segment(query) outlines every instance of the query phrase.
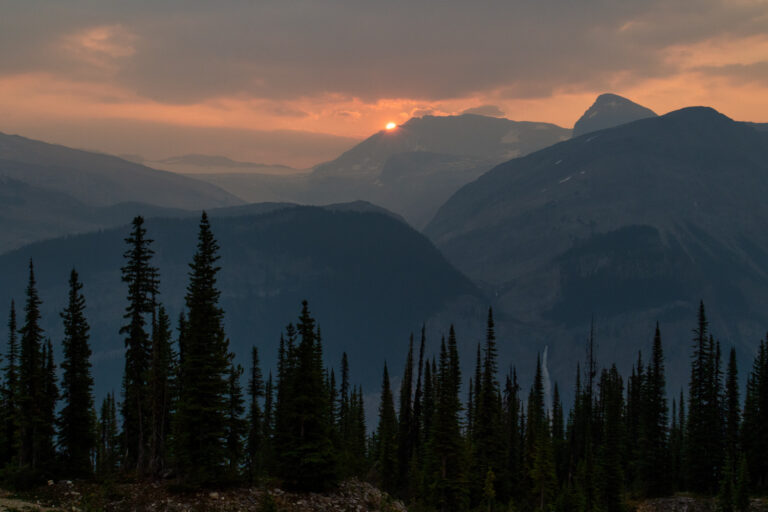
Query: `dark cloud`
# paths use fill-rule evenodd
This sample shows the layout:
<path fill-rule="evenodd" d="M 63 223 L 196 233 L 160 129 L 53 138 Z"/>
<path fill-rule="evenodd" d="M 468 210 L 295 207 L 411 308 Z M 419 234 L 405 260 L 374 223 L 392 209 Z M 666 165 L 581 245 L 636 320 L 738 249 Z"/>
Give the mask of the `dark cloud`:
<path fill-rule="evenodd" d="M 234 94 L 276 99 L 292 99 L 325 93 L 371 101 L 381 98 L 449 99 L 493 90 L 514 97 L 545 97 L 562 88 L 573 91 L 601 89 L 618 76 L 627 81 L 673 74 L 679 70 L 665 58 L 664 50 L 672 46 L 692 44 L 714 37 L 736 38 L 765 33 L 768 5 L 758 0 L 735 3 L 725 0 L 606 0 L 472 3 L 462 0 L 365 2 L 345 0 L 275 2 L 178 0 L 138 0 L 118 3 L 89 0 L 30 0 L 6 3 L 0 23 L 0 74 L 48 70 L 74 78 L 118 82 L 142 96 L 164 102 L 185 103 Z M 62 40 L 98 26 L 119 26 L 134 37 L 130 56 L 104 58 L 97 63 L 62 49 Z"/>
<path fill-rule="evenodd" d="M 475 114 L 484 116 L 495 117 L 503 117 L 507 114 L 495 105 L 483 105 L 475 107 L 466 109 L 461 114 Z"/>

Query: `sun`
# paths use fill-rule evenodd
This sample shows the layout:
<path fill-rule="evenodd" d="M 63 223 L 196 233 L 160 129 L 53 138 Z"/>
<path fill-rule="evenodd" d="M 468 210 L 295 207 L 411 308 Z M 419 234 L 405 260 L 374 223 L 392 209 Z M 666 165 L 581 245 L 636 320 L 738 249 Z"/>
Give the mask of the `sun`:
<path fill-rule="evenodd" d="M 388 122 L 385 127 L 387 131 L 388 130 L 392 130 L 396 128 L 397 126 L 397 124 L 393 122 Z"/>

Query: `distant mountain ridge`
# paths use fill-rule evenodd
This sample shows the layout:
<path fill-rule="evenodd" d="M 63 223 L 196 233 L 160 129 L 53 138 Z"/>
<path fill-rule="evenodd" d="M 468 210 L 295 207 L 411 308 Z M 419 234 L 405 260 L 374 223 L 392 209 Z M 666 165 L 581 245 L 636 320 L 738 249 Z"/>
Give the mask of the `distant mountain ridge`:
<path fill-rule="evenodd" d="M 713 331 L 725 344 L 736 344 L 741 360 L 745 362 L 768 326 L 768 207 L 768 138 L 747 124 L 735 122 L 710 108 L 693 107 L 633 122 L 570 140 L 500 165 L 460 190 L 443 205 L 425 231 L 452 263 L 496 297 L 498 309 L 526 327 L 519 332 L 538 333 L 539 351 L 548 343 L 554 372 L 562 376 L 572 371 L 572 361 L 583 357 L 583 342 L 591 315 L 597 317 L 603 356 L 626 367 L 635 360 L 637 347 L 649 346 L 655 321 L 660 320 L 677 386 L 688 359 L 688 340 L 700 298 L 707 304 Z"/>
<path fill-rule="evenodd" d="M 112 156 L 73 149 L 17 136 L 0 134 L 0 175 L 37 186 L 67 194 L 84 203 L 96 206 L 104 206 L 130 201 L 143 202 L 165 207 L 190 209 L 229 206 L 242 203 L 237 197 L 212 185 L 165 171 L 159 171 Z"/>
<path fill-rule="evenodd" d="M 573 136 L 577 137 L 584 134 L 621 125 L 641 119 L 658 116 L 655 112 L 628 99 L 612 93 L 606 93 L 598 96 L 596 100 L 574 125 Z"/>
<path fill-rule="evenodd" d="M 231 206 L 243 203 L 237 197 L 213 185 L 168 172 L 156 170 L 111 156 L 83 151 L 0 133 L 0 196 L 3 200 L 0 204 L 0 222 L 4 227 L 0 236 L 0 253 L 39 240 L 68 234 L 85 232 L 112 226 L 125 222 L 124 211 L 148 214 L 175 214 L 182 209 L 191 210 Z"/>
<path fill-rule="evenodd" d="M 548 123 L 521 122 L 473 114 L 455 116 L 427 116 L 412 119 L 394 129 L 378 132 L 333 160 L 319 165 L 308 175 L 277 176 L 209 175 L 201 177 L 250 201 L 284 201 L 308 204 L 322 204 L 362 200 L 382 206 L 402 216 L 417 228 L 423 227 L 442 203 L 457 189 L 499 163 L 569 138 L 571 131 Z"/>
<path fill-rule="evenodd" d="M 419 330 L 425 321 L 430 329 L 447 332 L 447 321 L 441 314 L 457 304 L 483 304 L 480 293 L 470 281 L 450 265 L 428 239 L 400 221 L 370 205 L 360 203 L 323 208 L 274 204 L 251 208 L 251 212 L 212 210 L 210 215 L 213 232 L 221 247 L 218 282 L 228 335 L 241 363 L 245 365 L 251 345 L 257 345 L 264 365 L 273 365 L 280 333 L 289 322 L 295 322 L 303 299 L 307 299 L 322 329 L 327 363 L 338 367 L 343 350 L 349 354 L 354 380 L 364 384 L 367 393 L 378 389 L 379 374 L 371 369 L 380 367 L 383 360 L 399 360 L 410 332 Z M 0 301 L 6 308 L 13 296 L 19 304 L 23 301 L 28 261 L 34 259 L 45 328 L 60 351 L 61 323 L 58 313 L 65 306 L 67 277 L 72 267 L 76 267 L 84 284 L 98 394 L 120 387 L 124 344 L 119 331 L 125 306 L 125 289 L 120 277 L 128 226 L 36 243 L 0 256 Z M 184 298 L 190 260 L 195 250 L 199 212 L 190 218 L 148 218 L 145 224 L 155 252 L 154 263 L 160 271 L 160 301 L 167 307 L 172 318 L 178 318 Z"/>

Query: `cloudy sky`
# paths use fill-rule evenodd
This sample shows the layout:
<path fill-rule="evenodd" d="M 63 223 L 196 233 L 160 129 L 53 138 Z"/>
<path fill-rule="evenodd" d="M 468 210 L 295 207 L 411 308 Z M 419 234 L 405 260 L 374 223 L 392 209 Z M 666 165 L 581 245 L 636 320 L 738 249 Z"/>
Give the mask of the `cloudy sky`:
<path fill-rule="evenodd" d="M 234 158 L 308 166 L 329 158 L 392 121 L 400 123 L 415 115 L 460 113 L 466 110 L 519 120 L 550 121 L 569 128 L 600 92 L 616 92 L 662 113 L 688 105 L 709 105 L 736 119 L 768 122 L 768 0 L 506 0 L 469 2 L 465 0 L 253 0 L 63 0 L 0 0 L 0 131 L 120 154 L 137 154 L 152 159 L 193 152 L 226 155 Z"/>

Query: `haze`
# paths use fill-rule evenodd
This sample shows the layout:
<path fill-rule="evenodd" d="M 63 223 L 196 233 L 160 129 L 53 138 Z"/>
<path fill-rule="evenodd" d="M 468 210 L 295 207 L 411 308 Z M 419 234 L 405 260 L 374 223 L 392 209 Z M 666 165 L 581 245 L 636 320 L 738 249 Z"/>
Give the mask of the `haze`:
<path fill-rule="evenodd" d="M 423 1 L 361 2 L 142 1 L 122 2 L 28 0 L 24 2 L 4 2 L 0 31 L 0 130 L 77 147 L 154 159 L 193 152 L 224 155 L 233 159 L 307 167 L 329 159 L 390 122 L 401 123 L 415 115 L 473 112 L 519 120 L 548 121 L 570 128 L 598 93 L 609 91 L 624 95 L 660 113 L 695 104 L 708 104 L 734 119 L 768 122 L 768 1 L 758 0 L 555 1 L 482 5 L 460 1 L 428 2 Z"/>

